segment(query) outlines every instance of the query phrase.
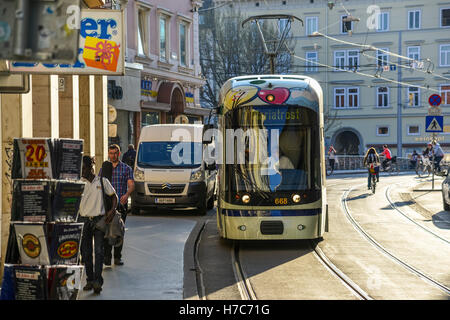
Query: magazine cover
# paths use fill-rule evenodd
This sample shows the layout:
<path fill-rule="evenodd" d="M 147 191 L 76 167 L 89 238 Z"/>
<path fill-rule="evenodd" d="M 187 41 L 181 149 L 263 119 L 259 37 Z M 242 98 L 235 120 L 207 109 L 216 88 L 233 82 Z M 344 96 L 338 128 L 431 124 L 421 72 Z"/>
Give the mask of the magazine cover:
<path fill-rule="evenodd" d="M 39 265 L 43 265 L 50 264 L 49 256 L 48 252 L 46 234 L 44 228 L 44 223 L 14 222 L 17 243 L 22 264 Z"/>
<path fill-rule="evenodd" d="M 83 223 L 52 223 L 48 225 L 49 229 L 50 257 L 51 265 L 56 264 L 64 265 L 73 264 L 77 264 L 79 255 L 83 225 Z"/>
<path fill-rule="evenodd" d="M 4 266 L 4 271 L 3 276 L 0 293 L 0 300 L 15 300 L 15 292 L 14 271 L 14 265 L 5 263 Z"/>
<path fill-rule="evenodd" d="M 59 222 L 74 222 L 77 220 L 77 216 L 82 195 L 84 190 L 85 184 L 84 182 L 65 181 L 56 181 L 54 187 L 53 197 L 52 212 L 52 220 Z"/>
<path fill-rule="evenodd" d="M 79 180 L 81 176 L 81 169 L 83 150 L 83 140 L 73 139 L 55 139 L 54 144 L 56 163 L 56 174 L 55 176 L 59 179 Z"/>
<path fill-rule="evenodd" d="M 16 265 L 14 268 L 15 292 L 15 300 L 46 300 L 47 296 L 47 287 L 46 274 L 45 269 L 39 266 L 29 266 Z"/>
<path fill-rule="evenodd" d="M 12 178 L 15 179 L 21 178 L 28 179 L 53 179 L 52 154 L 52 146 L 51 139 L 43 138 L 16 138 L 14 141 L 14 147 L 12 171 Z"/>
<path fill-rule="evenodd" d="M 13 193 L 11 219 L 13 221 L 18 221 L 41 222 L 50 221 L 51 198 L 50 191 L 50 180 L 32 180 L 16 179 L 13 183 Z"/>
<path fill-rule="evenodd" d="M 79 265 L 72 266 L 47 266 L 48 292 L 48 300 L 77 300 L 79 290 L 81 290 L 81 284 L 84 267 Z"/>

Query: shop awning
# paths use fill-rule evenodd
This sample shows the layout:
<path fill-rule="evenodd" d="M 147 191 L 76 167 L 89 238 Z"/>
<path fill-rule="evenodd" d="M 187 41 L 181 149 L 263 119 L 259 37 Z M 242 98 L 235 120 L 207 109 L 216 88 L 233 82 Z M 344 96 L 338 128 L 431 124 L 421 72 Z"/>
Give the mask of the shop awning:
<path fill-rule="evenodd" d="M 149 109 L 161 111 L 170 112 L 171 110 L 171 105 L 167 103 L 162 103 L 154 101 L 141 101 L 141 108 L 144 109 Z"/>

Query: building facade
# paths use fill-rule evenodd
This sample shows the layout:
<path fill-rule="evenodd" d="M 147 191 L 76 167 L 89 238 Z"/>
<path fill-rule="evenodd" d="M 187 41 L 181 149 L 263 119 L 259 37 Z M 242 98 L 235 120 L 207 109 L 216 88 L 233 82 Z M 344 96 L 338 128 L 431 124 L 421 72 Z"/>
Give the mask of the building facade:
<path fill-rule="evenodd" d="M 123 150 L 130 143 L 136 144 L 142 126 L 159 123 L 173 123 L 178 115 L 185 115 L 189 122 L 202 121 L 204 116 L 209 115 L 209 110 L 200 107 L 199 89 L 205 82 L 202 77 L 199 63 L 198 26 L 198 10 L 202 5 L 202 1 L 196 0 L 167 1 L 161 0 L 135 0 L 125 1 L 121 0 L 121 5 L 125 12 L 127 31 L 126 44 L 126 71 L 124 77 L 108 77 L 110 107 L 117 109 L 111 113 L 115 115 L 115 120 L 110 119 L 110 142 L 118 143 Z"/>
<path fill-rule="evenodd" d="M 363 154 L 371 145 L 379 148 L 386 143 L 396 156 L 407 156 L 414 150 L 421 151 L 431 139 L 431 134 L 426 132 L 425 121 L 429 106 L 428 99 L 431 94 L 439 94 L 443 98 L 441 107 L 444 118 L 444 132 L 437 135 L 437 139 L 446 151 L 450 150 L 450 65 L 450 2 L 409 0 L 371 1 L 282 0 L 242 1 L 232 3 L 241 7 L 241 11 L 251 15 L 280 13 L 295 15 L 303 20 L 304 25 L 293 23 L 291 30 L 295 43 L 295 65 L 291 73 L 307 75 L 319 81 L 324 91 L 326 142 L 334 145 L 339 154 Z M 344 21 L 346 17 L 360 18 L 352 21 Z M 317 31 L 323 36 L 310 36 Z M 224 1 L 215 1 L 218 5 Z"/>

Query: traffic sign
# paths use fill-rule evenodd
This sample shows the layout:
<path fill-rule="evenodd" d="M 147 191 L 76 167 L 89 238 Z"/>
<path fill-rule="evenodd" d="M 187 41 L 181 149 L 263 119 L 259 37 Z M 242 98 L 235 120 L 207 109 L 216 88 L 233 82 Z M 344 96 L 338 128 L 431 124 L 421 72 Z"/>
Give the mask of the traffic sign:
<path fill-rule="evenodd" d="M 429 97 L 428 101 L 431 107 L 432 106 L 438 106 L 440 105 L 442 101 L 441 96 L 437 94 L 434 94 Z"/>
<path fill-rule="evenodd" d="M 443 116 L 426 116 L 425 127 L 426 128 L 425 132 L 443 132 Z"/>

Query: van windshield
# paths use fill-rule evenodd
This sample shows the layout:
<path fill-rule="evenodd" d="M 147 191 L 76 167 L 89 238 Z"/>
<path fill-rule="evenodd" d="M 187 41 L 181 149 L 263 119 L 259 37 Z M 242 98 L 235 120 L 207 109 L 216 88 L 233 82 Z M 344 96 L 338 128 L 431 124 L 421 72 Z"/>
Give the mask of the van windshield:
<path fill-rule="evenodd" d="M 159 141 L 157 142 L 141 142 L 139 146 L 137 158 L 137 166 L 144 168 L 195 168 L 200 166 L 202 162 L 202 142 L 163 142 Z"/>

